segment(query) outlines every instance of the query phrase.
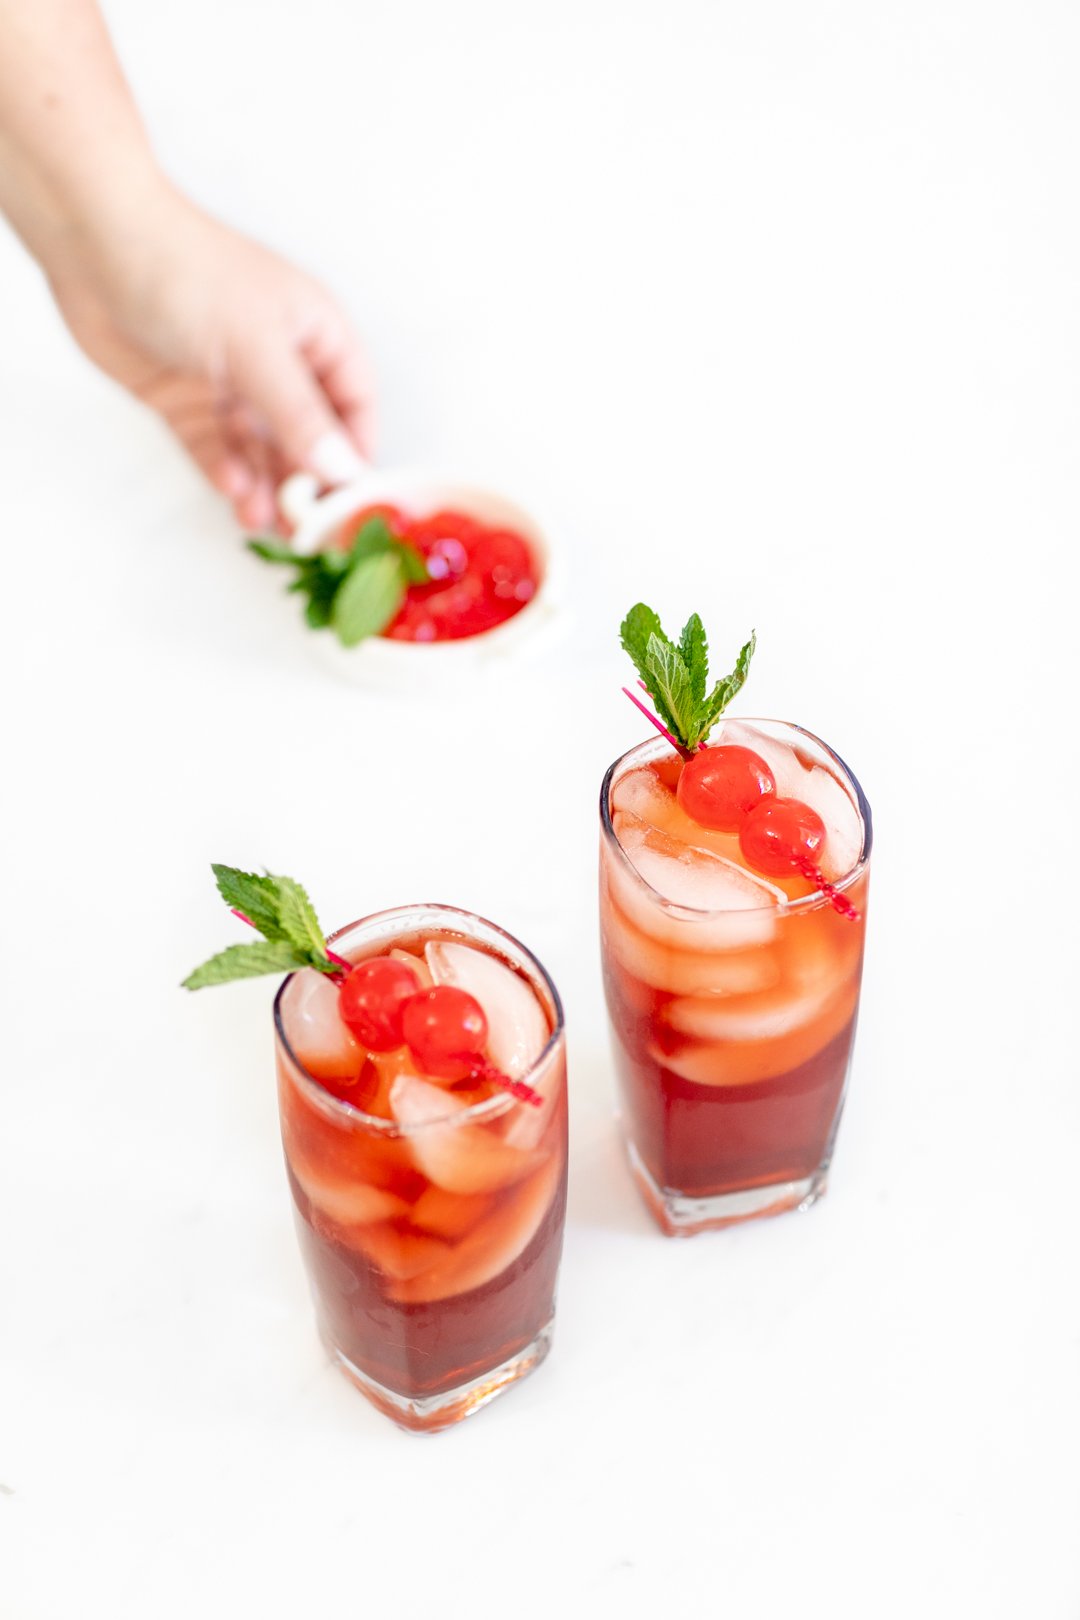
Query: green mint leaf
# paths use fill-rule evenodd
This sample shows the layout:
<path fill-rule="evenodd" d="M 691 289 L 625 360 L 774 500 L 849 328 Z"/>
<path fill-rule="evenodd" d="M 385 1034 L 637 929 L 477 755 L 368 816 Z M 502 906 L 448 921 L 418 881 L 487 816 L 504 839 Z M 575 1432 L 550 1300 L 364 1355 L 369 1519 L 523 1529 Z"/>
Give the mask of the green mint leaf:
<path fill-rule="evenodd" d="M 395 536 L 385 518 L 377 514 L 365 520 L 356 533 L 346 554 L 351 565 L 367 557 L 378 555 L 393 550 L 396 544 Z"/>
<path fill-rule="evenodd" d="M 752 657 L 756 648 L 756 632 L 752 632 L 751 638 L 745 643 L 739 653 L 735 668 L 729 676 L 719 680 L 703 706 L 702 721 L 703 729 L 699 740 L 703 740 L 728 704 L 741 689 L 747 678 Z"/>
<path fill-rule="evenodd" d="M 662 716 L 670 721 L 669 729 L 684 743 L 693 729 L 696 709 L 692 693 L 690 674 L 679 650 L 666 639 L 662 640 L 654 633 L 649 639 L 646 650 L 646 683 L 651 694 L 662 710 Z"/>
<path fill-rule="evenodd" d="M 256 941 L 229 947 L 202 964 L 183 981 L 182 987 L 194 990 L 243 978 L 288 972 L 307 965 L 307 958 L 298 952 L 286 941 Z"/>
<path fill-rule="evenodd" d="M 667 642 L 658 615 L 644 603 L 639 603 L 632 607 L 624 619 L 620 628 L 621 644 L 634 663 L 643 680 L 647 680 L 646 653 L 650 636 L 655 636 L 662 642 Z"/>
<path fill-rule="evenodd" d="M 269 878 L 276 890 L 279 923 L 284 935 L 297 952 L 326 961 L 326 942 L 313 906 L 304 888 L 292 878 L 270 874 Z"/>
<path fill-rule="evenodd" d="M 429 581 L 430 575 L 423 555 L 409 542 L 399 539 L 394 543 L 401 560 L 407 584 L 423 584 Z"/>
<path fill-rule="evenodd" d="M 316 554 L 319 566 L 319 570 L 322 574 L 337 577 L 343 576 L 349 570 L 351 563 L 351 552 L 338 548 L 332 548 Z"/>
<path fill-rule="evenodd" d="M 299 581 L 296 588 L 307 592 L 308 600 L 305 610 L 305 618 L 312 628 L 323 628 L 330 625 L 334 601 L 345 576 L 320 570 Z"/>
<path fill-rule="evenodd" d="M 350 565 L 350 553 L 335 549 L 306 557 L 298 556 L 287 547 L 259 540 L 252 540 L 247 543 L 250 550 L 268 562 L 289 564 L 296 569 L 296 575 L 286 590 L 306 596 L 305 617 L 311 628 L 322 628 L 330 623 L 333 599 Z"/>
<path fill-rule="evenodd" d="M 278 542 L 251 537 L 247 542 L 248 549 L 263 560 L 271 563 L 296 565 L 303 561 L 289 547 Z"/>
<path fill-rule="evenodd" d="M 756 644 L 756 634 L 741 648 L 734 671 L 708 691 L 708 643 L 700 615 L 692 614 L 683 628 L 676 646 L 664 632 L 656 613 L 642 602 L 630 609 L 620 627 L 620 642 L 633 661 L 654 704 L 661 723 L 685 751 L 692 752 L 706 740 L 716 720 L 745 683 Z"/>
<path fill-rule="evenodd" d="M 689 673 L 692 697 L 695 705 L 700 705 L 704 697 L 708 675 L 708 651 L 705 630 L 699 615 L 693 613 L 680 633 L 679 650 Z"/>
<path fill-rule="evenodd" d="M 307 624 L 316 629 L 334 626 L 343 644 L 349 647 L 384 628 L 398 610 L 408 585 L 426 583 L 430 577 L 423 556 L 415 547 L 395 535 L 385 517 L 375 514 L 361 523 L 348 548 L 332 547 L 309 557 L 297 556 L 288 546 L 262 538 L 248 539 L 248 549 L 267 562 L 291 565 L 297 572 L 287 589 L 307 598 L 304 611 Z"/>
<path fill-rule="evenodd" d="M 399 556 L 402 562 L 407 582 L 411 584 L 425 584 L 430 578 L 423 556 L 415 546 L 394 534 L 386 519 L 377 515 L 366 520 L 357 533 L 346 556 L 350 568 L 368 557 L 393 552 Z"/>
<path fill-rule="evenodd" d="M 343 645 L 349 648 L 384 629 L 397 613 L 405 594 L 404 570 L 400 557 L 394 550 L 378 555 L 369 555 L 352 567 L 334 597 L 331 613 L 331 623 Z"/>
<path fill-rule="evenodd" d="M 228 906 L 242 913 L 268 941 L 281 941 L 290 937 L 280 920 L 277 882 L 272 877 L 249 873 L 214 862 L 212 869 L 219 892 Z"/>

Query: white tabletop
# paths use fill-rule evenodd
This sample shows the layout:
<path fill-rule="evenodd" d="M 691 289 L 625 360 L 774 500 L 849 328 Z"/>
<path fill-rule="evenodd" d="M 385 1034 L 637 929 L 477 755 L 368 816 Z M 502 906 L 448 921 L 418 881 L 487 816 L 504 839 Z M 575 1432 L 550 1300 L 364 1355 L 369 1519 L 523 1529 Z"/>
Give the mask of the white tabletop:
<path fill-rule="evenodd" d="M 539 4 L 113 3 L 107 10 L 162 154 L 204 202 L 327 276 L 365 329 L 382 379 L 382 455 L 469 470 L 535 509 L 569 553 L 575 624 L 550 664 L 457 692 L 375 697 L 328 674 L 289 600 L 156 425 L 73 352 L 34 269 L 6 235 L 0 244 L 5 732 L 3 959 L 6 1049 L 0 1108 L 0 1612 L 11 1620 L 248 1614 L 860 1616 L 1077 1616 L 1080 1417 L 1074 934 L 1077 790 L 1071 586 L 1078 508 L 1077 11 L 1066 4 Z M 455 1432 L 421 1442 L 398 1432 L 330 1369 L 315 1334 L 277 1144 L 267 980 L 188 998 L 177 981 L 235 931 L 211 888 L 211 859 L 289 871 L 306 881 L 328 926 L 402 900 L 447 899 L 491 915 L 533 946 L 565 992 L 573 1092 L 570 1207 L 555 1348 L 539 1374 Z M 672 1244 L 649 1227 L 620 1155 L 595 936 L 595 801 L 603 767 L 643 732 L 623 697 L 617 619 L 641 596 L 674 619 L 700 607 L 721 660 L 756 626 L 760 649 L 740 710 L 798 719 L 835 745 L 863 779 L 876 813 L 873 913 L 855 1072 L 828 1199 L 811 1213 Z"/>

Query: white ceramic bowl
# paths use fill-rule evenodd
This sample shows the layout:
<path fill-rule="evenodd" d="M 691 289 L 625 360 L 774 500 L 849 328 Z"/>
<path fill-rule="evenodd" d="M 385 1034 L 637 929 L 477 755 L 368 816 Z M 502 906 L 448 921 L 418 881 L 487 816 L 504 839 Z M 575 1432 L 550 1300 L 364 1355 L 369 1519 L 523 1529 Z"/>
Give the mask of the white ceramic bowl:
<path fill-rule="evenodd" d="M 422 643 L 370 637 L 354 648 L 344 648 L 329 630 L 318 632 L 314 638 L 333 667 L 346 677 L 366 684 L 415 687 L 489 669 L 500 659 L 546 642 L 558 625 L 560 583 L 557 559 L 548 537 L 525 511 L 498 493 L 422 469 L 396 469 L 384 472 L 363 465 L 354 477 L 320 495 L 318 481 L 303 473 L 288 479 L 279 492 L 280 510 L 293 528 L 292 545 L 299 555 L 309 555 L 323 548 L 352 514 L 365 506 L 386 502 L 419 517 L 444 509 L 456 509 L 485 522 L 514 529 L 526 540 L 540 564 L 541 576 L 536 593 L 514 616 L 488 631 L 463 639 Z"/>

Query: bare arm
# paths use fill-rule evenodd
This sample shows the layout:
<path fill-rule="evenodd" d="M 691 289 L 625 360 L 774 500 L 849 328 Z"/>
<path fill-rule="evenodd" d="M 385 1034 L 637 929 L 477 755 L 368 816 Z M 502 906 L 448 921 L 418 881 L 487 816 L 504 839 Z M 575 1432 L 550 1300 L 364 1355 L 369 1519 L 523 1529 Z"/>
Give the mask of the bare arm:
<path fill-rule="evenodd" d="M 200 211 L 168 182 L 155 160 L 95 0 L 0 0 L 0 208 L 40 264 L 72 333 L 90 358 L 163 417 L 211 481 L 231 498 L 242 523 L 263 527 L 273 520 L 272 488 L 287 471 L 344 453 L 341 441 L 365 447 L 371 391 L 362 349 L 342 311 L 326 291 L 304 273 Z"/>
<path fill-rule="evenodd" d="M 67 253 L 100 236 L 103 225 L 122 231 L 132 218 L 132 204 L 164 188 L 135 106 L 114 53 L 97 5 L 79 0 L 0 0 L 0 206 L 47 274 L 58 268 Z"/>

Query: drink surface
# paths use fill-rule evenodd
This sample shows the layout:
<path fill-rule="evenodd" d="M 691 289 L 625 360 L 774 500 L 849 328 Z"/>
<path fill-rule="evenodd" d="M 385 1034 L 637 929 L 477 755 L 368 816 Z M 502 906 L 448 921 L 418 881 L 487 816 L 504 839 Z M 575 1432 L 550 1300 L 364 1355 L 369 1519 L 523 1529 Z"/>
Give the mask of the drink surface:
<path fill-rule="evenodd" d="M 818 858 L 821 871 L 862 914 L 856 922 L 836 911 L 796 868 L 766 875 L 748 862 L 737 832 L 703 826 L 683 809 L 678 790 L 684 761 L 666 744 L 645 744 L 611 774 L 601 858 L 601 925 L 605 983 L 628 1133 L 655 1186 L 689 1197 L 706 1198 L 811 1176 L 826 1163 L 838 1120 L 853 1039 L 862 963 L 867 877 L 863 851 L 868 832 L 859 800 L 835 757 L 796 728 L 728 721 L 716 728 L 712 745 L 745 748 L 768 765 L 779 795 L 811 806 L 826 826 Z"/>
<path fill-rule="evenodd" d="M 431 577 L 428 583 L 410 585 L 400 610 L 382 634 L 391 639 L 426 642 L 463 639 L 486 632 L 516 615 L 534 596 L 541 580 L 537 556 L 518 532 L 486 524 L 460 511 L 445 510 L 423 518 L 412 517 L 389 505 L 369 506 L 356 513 L 343 528 L 339 541 L 346 548 L 367 518 L 382 517 L 397 537 L 408 541 L 422 554 Z"/>
<path fill-rule="evenodd" d="M 512 1080 L 526 1077 L 541 1099 L 538 1106 L 516 1099 L 488 1078 L 448 1080 L 423 1071 L 407 1046 L 376 1052 L 364 1046 L 340 1016 L 338 988 L 312 969 L 293 975 L 282 994 L 279 1022 L 292 1056 L 279 1039 L 279 1078 L 283 1141 L 302 1245 L 315 1293 L 323 1334 L 362 1374 L 403 1397 L 433 1396 L 499 1365 L 527 1345 L 551 1319 L 565 1205 L 566 1153 L 565 1063 L 562 1040 L 551 1042 L 555 1014 L 510 962 L 451 931 L 399 937 L 375 954 L 348 953 L 351 961 L 387 958 L 407 965 L 422 986 L 453 985 L 476 997 L 487 1018 L 487 1041 L 482 1060 Z"/>

